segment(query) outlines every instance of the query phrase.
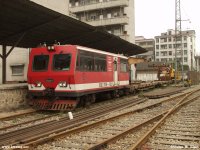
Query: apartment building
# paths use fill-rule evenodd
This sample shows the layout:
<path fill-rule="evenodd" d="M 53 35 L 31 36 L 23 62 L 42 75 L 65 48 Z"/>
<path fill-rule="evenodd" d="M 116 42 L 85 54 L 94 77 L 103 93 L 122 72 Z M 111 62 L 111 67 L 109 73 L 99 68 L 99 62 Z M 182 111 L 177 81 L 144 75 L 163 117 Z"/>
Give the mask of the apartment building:
<path fill-rule="evenodd" d="M 144 48 L 148 51 L 147 52 L 142 54 L 136 55 L 136 58 L 142 58 L 146 60 L 147 61 L 154 61 L 155 45 L 155 40 L 153 38 L 147 39 L 142 36 L 136 36 L 135 39 L 135 44 Z"/>
<path fill-rule="evenodd" d="M 180 35 L 182 35 L 177 38 L 177 43 L 175 40 L 175 31 L 171 29 L 170 28 L 167 32 L 163 33 L 162 32 L 160 36 L 155 36 L 155 61 L 170 62 L 174 63 L 175 61 L 175 48 L 177 53 L 177 61 L 178 65 L 182 65 L 182 61 L 186 69 L 188 66 L 189 70 L 193 70 L 195 67 L 195 56 L 196 52 L 195 45 L 195 32 L 194 30 L 190 30 L 182 31 Z M 181 48 L 181 44 L 182 42 L 182 46 Z"/>
<path fill-rule="evenodd" d="M 134 19 L 135 21 L 134 8 L 134 0 L 69 0 L 69 10 L 70 12 L 75 14 L 78 19 L 89 24 L 94 26 L 103 27 L 106 31 L 130 42 L 133 43 L 135 42 L 135 26 Z"/>

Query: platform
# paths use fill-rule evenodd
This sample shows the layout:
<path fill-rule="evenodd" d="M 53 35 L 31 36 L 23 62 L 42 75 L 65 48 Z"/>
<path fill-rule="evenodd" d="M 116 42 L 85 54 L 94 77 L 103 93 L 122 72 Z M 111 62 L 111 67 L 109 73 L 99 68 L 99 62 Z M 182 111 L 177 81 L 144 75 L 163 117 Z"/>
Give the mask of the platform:
<path fill-rule="evenodd" d="M 16 109 L 22 106 L 25 106 L 26 104 L 26 96 L 28 88 L 27 83 L 18 83 L 16 84 L 4 84 L 0 85 L 0 112 L 4 112 L 6 111 L 10 112 L 11 110 Z"/>
<path fill-rule="evenodd" d="M 19 89 L 17 88 L 23 89 L 21 88 L 25 89 L 23 88 L 28 88 L 28 87 L 27 83 L 16 83 L 14 84 L 0 84 L 0 90 L 11 89 Z"/>

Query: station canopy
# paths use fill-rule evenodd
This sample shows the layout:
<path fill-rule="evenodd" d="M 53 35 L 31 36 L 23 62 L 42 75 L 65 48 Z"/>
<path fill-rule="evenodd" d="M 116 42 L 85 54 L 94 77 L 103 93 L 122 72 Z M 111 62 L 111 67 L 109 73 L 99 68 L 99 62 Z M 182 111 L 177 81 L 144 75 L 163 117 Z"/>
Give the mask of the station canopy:
<path fill-rule="evenodd" d="M 37 47 L 41 43 L 53 44 L 56 41 L 62 44 L 71 44 L 84 46 L 101 50 L 109 52 L 123 54 L 129 56 L 138 54 L 146 52 L 146 50 L 136 45 L 126 41 L 120 38 L 105 31 L 103 27 L 95 27 L 65 15 L 59 13 L 44 7 L 28 0 L 0 0 L 0 45 L 12 46 L 19 47 L 28 48 Z"/>

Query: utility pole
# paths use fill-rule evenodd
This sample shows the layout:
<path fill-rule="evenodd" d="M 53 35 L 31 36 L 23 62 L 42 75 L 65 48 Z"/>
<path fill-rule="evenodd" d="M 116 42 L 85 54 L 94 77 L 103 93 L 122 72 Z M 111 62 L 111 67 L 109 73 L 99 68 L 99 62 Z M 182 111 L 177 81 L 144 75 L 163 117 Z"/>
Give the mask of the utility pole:
<path fill-rule="evenodd" d="M 178 72 L 177 61 L 178 61 L 177 56 L 177 51 L 179 47 L 178 46 L 178 38 L 180 41 L 180 48 L 179 52 L 181 53 L 181 63 L 182 79 L 183 81 L 183 65 L 184 61 L 183 56 L 184 56 L 183 52 L 182 43 L 182 36 L 181 21 L 182 21 L 181 18 L 181 9 L 180 0 L 175 0 L 175 85 L 177 82 L 177 76 Z"/>

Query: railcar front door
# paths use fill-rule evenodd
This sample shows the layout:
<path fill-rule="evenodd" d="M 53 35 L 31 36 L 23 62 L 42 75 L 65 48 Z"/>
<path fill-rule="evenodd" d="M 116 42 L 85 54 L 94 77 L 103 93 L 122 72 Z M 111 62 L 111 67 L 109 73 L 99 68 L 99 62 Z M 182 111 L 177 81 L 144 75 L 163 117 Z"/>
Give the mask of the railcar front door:
<path fill-rule="evenodd" d="M 117 86 L 118 84 L 118 58 L 116 57 L 114 57 L 114 63 L 113 61 L 114 69 L 114 86 Z"/>

